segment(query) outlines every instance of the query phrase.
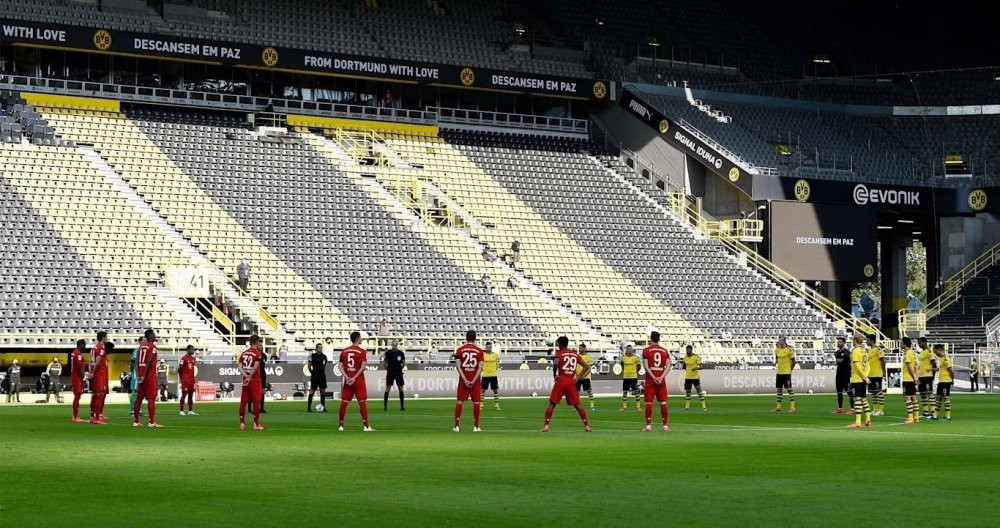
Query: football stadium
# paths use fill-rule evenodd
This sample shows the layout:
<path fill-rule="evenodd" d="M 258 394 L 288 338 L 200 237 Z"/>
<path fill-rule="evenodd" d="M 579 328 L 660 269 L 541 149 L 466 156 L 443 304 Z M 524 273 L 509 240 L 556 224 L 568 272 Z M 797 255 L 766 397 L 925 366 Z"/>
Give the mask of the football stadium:
<path fill-rule="evenodd" d="M 996 12 L 985 2 L 769 2 L 644 0 L 0 0 L 0 413 L 0 526 L 138 527 L 363 526 L 990 526 L 997 522 L 997 469 L 1000 465 L 1000 91 Z"/>

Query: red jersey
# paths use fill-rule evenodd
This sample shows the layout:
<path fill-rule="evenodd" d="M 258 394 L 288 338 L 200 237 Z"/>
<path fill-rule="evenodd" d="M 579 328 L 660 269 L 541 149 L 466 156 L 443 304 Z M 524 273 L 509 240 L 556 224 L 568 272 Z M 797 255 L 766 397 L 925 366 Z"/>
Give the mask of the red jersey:
<path fill-rule="evenodd" d="M 468 343 L 458 348 L 454 356 L 458 361 L 458 367 L 461 377 L 466 381 L 471 381 L 484 361 L 484 351 L 473 343 Z"/>
<path fill-rule="evenodd" d="M 255 364 L 259 365 L 261 360 L 261 353 L 256 347 L 250 347 L 241 354 L 238 362 L 244 371 L 254 371 L 253 375 L 250 377 L 249 384 L 251 387 L 256 386 L 261 386 L 261 372 L 259 367 L 255 372 L 254 370 Z"/>
<path fill-rule="evenodd" d="M 87 372 L 86 362 L 83 350 L 79 349 L 74 349 L 71 354 L 70 358 L 71 374 L 71 379 L 82 381 L 84 378 L 83 373 Z"/>
<path fill-rule="evenodd" d="M 151 379 L 155 382 L 156 378 L 156 366 L 158 359 L 155 343 L 147 342 L 143 342 L 138 349 L 136 364 L 136 368 L 137 376 L 147 382 Z"/>
<path fill-rule="evenodd" d="M 586 365 L 584 360 L 580 354 L 573 350 L 565 348 L 556 352 L 554 359 L 556 374 L 556 382 L 576 382 L 576 370 L 578 365 Z"/>
<path fill-rule="evenodd" d="M 108 359 L 104 343 L 98 343 L 91 352 L 91 360 L 93 367 L 93 373 L 95 378 L 102 375 L 107 376 L 108 372 Z"/>
<path fill-rule="evenodd" d="M 662 376 L 664 371 L 669 368 L 670 360 L 670 353 L 656 342 L 644 348 L 642 352 L 642 357 L 648 365 L 648 369 L 646 373 L 647 378 L 658 377 Z"/>
<path fill-rule="evenodd" d="M 351 345 L 343 350 L 340 355 L 340 361 L 344 378 L 352 378 L 361 372 L 362 364 L 367 362 L 367 352 L 359 346 L 355 345 Z M 360 378 L 363 377 L 363 371 Z"/>
<path fill-rule="evenodd" d="M 193 384 L 195 381 L 195 370 L 196 358 L 192 355 L 188 354 L 184 354 L 179 361 L 178 372 L 180 376 L 182 383 L 187 384 Z"/>

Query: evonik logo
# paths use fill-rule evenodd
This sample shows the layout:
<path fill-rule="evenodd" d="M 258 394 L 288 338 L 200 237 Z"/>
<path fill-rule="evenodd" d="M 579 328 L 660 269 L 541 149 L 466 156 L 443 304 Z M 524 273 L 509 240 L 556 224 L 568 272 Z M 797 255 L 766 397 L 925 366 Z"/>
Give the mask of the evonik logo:
<path fill-rule="evenodd" d="M 875 204 L 904 205 L 920 205 L 920 195 L 919 191 L 888 190 L 878 189 L 869 189 L 865 184 L 857 184 L 853 190 L 853 198 L 856 204 L 860 205 Z"/>

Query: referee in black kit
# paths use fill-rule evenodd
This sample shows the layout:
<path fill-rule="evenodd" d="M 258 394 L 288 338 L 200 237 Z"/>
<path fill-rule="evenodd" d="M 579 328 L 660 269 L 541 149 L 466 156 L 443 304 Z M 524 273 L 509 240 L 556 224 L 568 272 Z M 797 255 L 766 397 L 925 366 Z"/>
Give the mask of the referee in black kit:
<path fill-rule="evenodd" d="M 399 393 L 400 407 L 400 411 L 405 411 L 404 381 L 403 374 L 403 370 L 405 366 L 405 355 L 403 351 L 398 348 L 399 343 L 398 339 L 391 339 L 390 349 L 386 351 L 383 358 L 382 365 L 386 370 L 385 389 L 383 400 L 384 406 L 384 411 L 387 411 L 389 395 L 392 386 L 395 384 Z"/>
<path fill-rule="evenodd" d="M 323 408 L 322 412 L 327 412 L 325 401 L 325 393 L 327 388 L 327 384 L 325 368 L 329 358 L 323 352 L 323 343 L 317 343 L 315 351 L 310 357 L 307 365 L 310 372 L 310 385 L 307 406 L 307 411 L 312 413 L 313 409 L 312 405 L 315 392 L 318 390 L 320 395 L 320 404 Z"/>

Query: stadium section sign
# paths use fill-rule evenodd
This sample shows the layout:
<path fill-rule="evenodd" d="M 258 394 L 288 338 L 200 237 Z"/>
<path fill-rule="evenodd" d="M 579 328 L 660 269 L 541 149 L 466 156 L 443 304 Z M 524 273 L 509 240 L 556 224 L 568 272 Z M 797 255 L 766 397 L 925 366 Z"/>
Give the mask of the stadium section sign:
<path fill-rule="evenodd" d="M 168 35 L 140 33 L 95 27 L 86 27 L 0 19 L 0 44 L 56 47 L 74 50 L 200 62 L 305 73 L 314 73 L 340 76 L 503 91 L 593 100 L 598 101 L 608 98 L 608 86 L 605 81 L 472 68 L 460 65 L 439 64 L 341 54 L 253 44 L 227 42 Z"/>
<path fill-rule="evenodd" d="M 667 142 L 693 158 L 713 172 L 726 179 L 745 193 L 751 195 L 754 177 L 746 172 L 723 154 L 686 130 L 653 107 L 629 91 L 624 89 L 619 100 L 620 105 L 648 126 L 656 131 Z"/>
<path fill-rule="evenodd" d="M 865 270 L 874 269 L 876 261 L 877 225 L 877 209 L 855 205 L 812 204 L 789 201 L 773 201 L 770 205 L 770 219 L 768 223 L 772 262 L 801 280 L 843 281 L 862 282 L 870 281 L 873 276 Z"/>

